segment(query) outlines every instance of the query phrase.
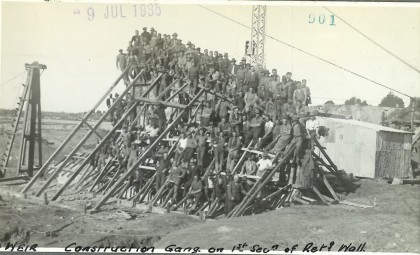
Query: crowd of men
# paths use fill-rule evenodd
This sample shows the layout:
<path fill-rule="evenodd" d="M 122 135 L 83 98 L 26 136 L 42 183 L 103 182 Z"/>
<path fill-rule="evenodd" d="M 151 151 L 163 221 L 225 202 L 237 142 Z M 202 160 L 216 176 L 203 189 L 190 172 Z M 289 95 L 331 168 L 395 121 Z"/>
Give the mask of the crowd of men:
<path fill-rule="evenodd" d="M 271 72 L 259 66 L 251 66 L 244 58 L 237 62 L 234 58 L 230 59 L 227 53 L 222 54 L 217 51 L 203 51 L 190 42 L 183 44 L 176 33 L 170 35 L 158 33 L 153 27 L 149 32 L 145 26 L 142 33 L 136 30 L 134 35 L 128 43 L 127 54 L 121 48 L 115 65 L 123 71 L 128 67 L 128 73 L 124 80 L 127 85 L 141 70 L 145 70 L 141 82 L 153 80 L 161 73 L 161 77 L 153 93 L 158 96 L 173 82 L 189 82 L 189 87 L 177 96 L 176 100 L 182 104 L 188 104 L 191 99 L 200 89 L 205 88 L 207 92 L 200 99 L 201 107 L 195 117 L 190 112 L 184 115 L 181 121 L 168 137 L 179 137 L 174 150 L 170 155 L 171 142 L 163 141 L 151 157 L 152 163 L 156 167 L 155 190 L 158 190 L 168 181 L 173 191 L 172 205 L 179 201 L 181 197 L 189 196 L 187 205 L 192 203 L 193 209 L 206 201 L 211 203 L 217 199 L 223 201 L 226 214 L 242 200 L 253 184 L 252 179 L 239 176 L 255 176 L 260 177 L 275 166 L 271 159 L 276 155 L 283 155 L 294 144 L 293 162 L 302 167 L 296 182 L 302 187 L 310 187 L 314 168 L 311 155 L 313 148 L 313 140 L 317 135 L 319 126 L 315 117 L 311 115 L 308 106 L 311 102 L 311 94 L 305 80 L 299 81 L 292 80 L 292 73 L 288 72 L 281 77 L 274 68 Z M 160 104 L 151 108 L 147 114 L 147 126 L 134 129 L 125 123 L 120 136 L 122 147 L 118 142 L 112 142 L 96 156 L 95 164 L 101 168 L 105 163 L 105 159 L 110 156 L 118 158 L 121 168 L 129 169 L 138 158 L 166 127 L 168 120 L 172 122 L 172 116 L 168 116 L 164 105 Z M 136 193 L 144 185 L 143 170 L 139 167 L 130 180 L 134 187 L 129 195 Z M 117 107 L 112 116 L 114 125 L 133 100 L 130 94 L 124 104 Z M 262 156 L 259 160 L 257 153 L 248 152 L 246 161 L 236 170 L 237 161 L 243 152 L 242 148 L 259 151 Z M 159 99 L 164 100 L 172 94 L 170 90 Z M 207 169 L 212 158 L 214 167 Z M 112 104 L 112 94 L 108 106 Z"/>

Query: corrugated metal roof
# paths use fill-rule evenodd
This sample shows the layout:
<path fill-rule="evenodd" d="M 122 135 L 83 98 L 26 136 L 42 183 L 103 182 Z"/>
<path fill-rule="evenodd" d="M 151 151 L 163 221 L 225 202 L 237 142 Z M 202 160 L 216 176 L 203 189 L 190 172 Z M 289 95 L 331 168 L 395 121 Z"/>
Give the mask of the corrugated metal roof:
<path fill-rule="evenodd" d="M 359 121 L 351 119 L 344 119 L 332 118 L 320 117 L 316 117 L 321 119 L 330 120 L 339 123 L 348 124 L 362 127 L 372 129 L 378 131 L 383 131 L 399 133 L 412 134 L 414 134 L 413 133 L 388 127 L 383 126 L 371 123 Z"/>

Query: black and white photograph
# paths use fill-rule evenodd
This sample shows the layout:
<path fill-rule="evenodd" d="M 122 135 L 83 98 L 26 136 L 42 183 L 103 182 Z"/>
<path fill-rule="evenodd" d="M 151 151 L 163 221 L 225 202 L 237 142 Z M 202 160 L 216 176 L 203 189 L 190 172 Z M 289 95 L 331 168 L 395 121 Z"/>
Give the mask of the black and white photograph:
<path fill-rule="evenodd" d="M 272 254 L 338 252 L 420 253 L 420 3 L 377 2 L 251 1 L 57 1 L 1 1 L 0 138 L 0 252 L 52 252 L 206 254 Z"/>

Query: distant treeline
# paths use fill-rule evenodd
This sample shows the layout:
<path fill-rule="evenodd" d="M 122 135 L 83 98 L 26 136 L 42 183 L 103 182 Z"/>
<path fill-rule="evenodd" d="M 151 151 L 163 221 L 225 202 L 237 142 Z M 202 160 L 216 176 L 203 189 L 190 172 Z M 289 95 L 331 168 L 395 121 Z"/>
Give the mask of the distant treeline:
<path fill-rule="evenodd" d="M 85 116 L 87 112 L 79 113 L 75 113 L 57 112 L 53 112 L 43 111 L 42 114 L 42 118 L 60 119 L 67 120 L 79 120 Z M 9 109 L 0 109 L 0 116 L 5 117 L 14 117 L 15 115 L 15 110 Z M 98 111 L 93 114 L 92 115 L 90 119 L 98 119 L 103 115 L 103 111 Z"/>

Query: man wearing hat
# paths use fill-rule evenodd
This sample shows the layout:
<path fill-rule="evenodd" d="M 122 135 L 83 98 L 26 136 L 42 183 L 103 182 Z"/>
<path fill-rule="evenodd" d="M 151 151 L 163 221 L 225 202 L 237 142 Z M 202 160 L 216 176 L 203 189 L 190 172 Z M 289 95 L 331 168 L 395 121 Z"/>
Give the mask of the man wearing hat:
<path fill-rule="evenodd" d="M 300 154 L 302 146 L 304 136 L 306 136 L 305 133 L 305 128 L 299 121 L 299 116 L 295 115 L 292 118 L 292 134 L 293 140 L 292 138 L 291 144 L 296 144 L 296 147 L 294 151 L 294 159 L 296 162 L 300 162 Z"/>
<path fill-rule="evenodd" d="M 254 91 L 258 91 L 259 80 L 259 76 L 254 67 L 249 64 L 247 64 L 248 73 L 246 75 L 245 80 L 245 84 L 247 84 L 249 89 L 249 87 L 255 88 L 254 89 Z"/>
<path fill-rule="evenodd" d="M 238 70 L 238 65 L 236 65 L 236 59 L 234 58 L 233 57 L 230 61 L 229 66 L 227 71 L 230 76 L 236 76 L 236 74 Z"/>
<path fill-rule="evenodd" d="M 209 55 L 208 49 L 204 49 L 204 52 L 202 56 L 201 55 L 201 60 L 200 64 L 202 64 L 207 68 L 211 61 L 211 59 Z"/>
<path fill-rule="evenodd" d="M 239 107 L 236 105 L 234 105 L 233 108 L 233 112 L 231 112 L 230 117 L 229 119 L 232 127 L 232 130 L 236 132 L 237 135 L 241 134 L 240 133 L 242 121 L 242 117 L 240 113 L 239 112 Z"/>
<path fill-rule="evenodd" d="M 145 42 L 147 44 L 149 44 L 151 39 L 151 34 L 147 31 L 147 27 L 143 27 L 143 31 L 141 35 L 141 37 L 144 43 Z"/>
<path fill-rule="evenodd" d="M 223 118 L 223 116 L 227 120 L 229 116 L 228 115 L 230 108 L 230 104 L 227 100 L 227 99 L 226 95 L 222 95 L 222 97 L 218 103 L 217 107 L 216 105 L 216 110 L 217 110 L 220 117 Z"/>
<path fill-rule="evenodd" d="M 230 63 L 230 62 L 228 58 L 228 54 L 226 52 L 223 57 L 224 58 L 221 58 L 219 67 L 219 71 L 225 74 L 229 73 L 228 72 L 228 70 Z"/>

